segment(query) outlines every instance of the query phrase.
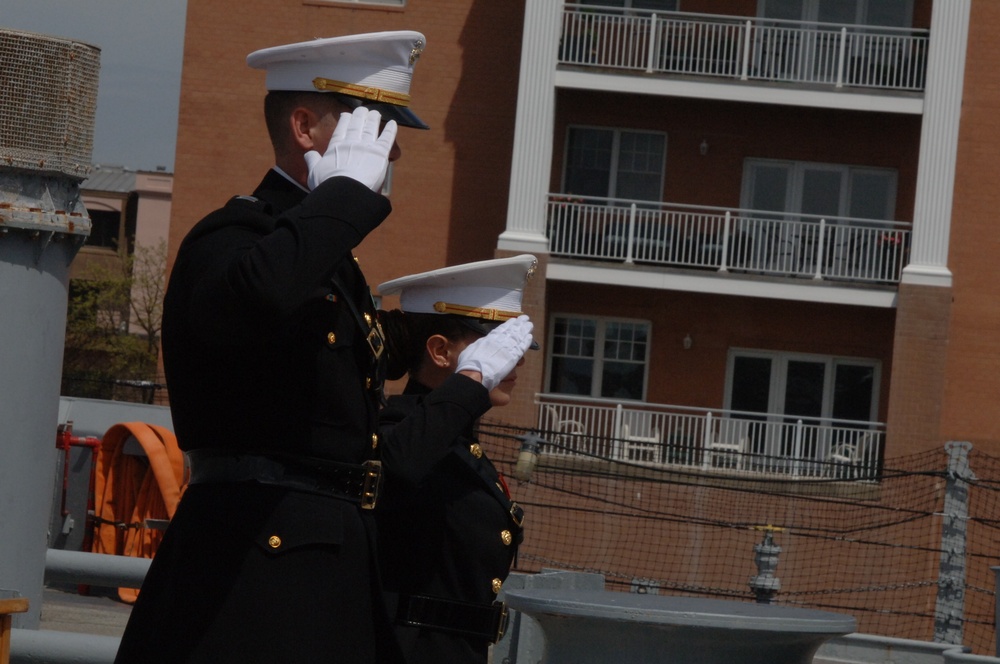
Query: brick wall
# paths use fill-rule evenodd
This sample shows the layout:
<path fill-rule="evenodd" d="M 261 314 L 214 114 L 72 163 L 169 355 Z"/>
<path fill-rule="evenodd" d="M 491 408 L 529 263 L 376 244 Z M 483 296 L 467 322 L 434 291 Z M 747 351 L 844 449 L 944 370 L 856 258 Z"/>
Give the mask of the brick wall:
<path fill-rule="evenodd" d="M 292 0 L 189 0 L 179 121 L 171 241 L 172 252 L 193 224 L 233 195 L 251 192 L 274 161 L 263 121 L 264 74 L 246 67 L 245 57 L 252 50 L 290 42 L 369 31 L 412 29 L 425 33 L 429 45 L 416 66 L 412 90 L 414 111 L 432 127 L 430 131 L 402 128 L 397 139 L 404 154 L 394 167 L 392 190 L 393 214 L 356 251 L 372 285 L 394 277 L 456 263 L 491 258 L 505 223 L 523 8 L 523 2 L 481 3 L 468 0 L 409 0 L 404 9 Z"/>
<path fill-rule="evenodd" d="M 994 37 L 1000 22 L 1000 3 L 984 0 L 972 0 L 970 28 L 956 169 L 956 179 L 948 265 L 954 276 L 944 381 L 939 394 L 941 402 L 940 440 L 967 440 L 991 454 L 1000 454 L 1000 421 L 995 404 L 1000 393 L 1000 297 L 997 285 L 997 257 L 1000 253 L 1000 233 L 997 229 L 997 211 L 1000 207 L 1000 170 L 997 166 L 997 156 L 1000 151 L 1000 83 L 996 75 L 996 64 L 1000 59 L 1000 45 Z"/>

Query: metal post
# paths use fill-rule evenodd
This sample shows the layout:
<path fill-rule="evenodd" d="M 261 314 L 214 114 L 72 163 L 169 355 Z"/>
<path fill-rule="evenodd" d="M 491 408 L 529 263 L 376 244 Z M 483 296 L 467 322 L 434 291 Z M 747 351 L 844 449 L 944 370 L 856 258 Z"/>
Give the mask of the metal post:
<path fill-rule="evenodd" d="M 622 427 L 623 421 L 623 407 L 620 403 L 616 405 L 613 417 L 612 432 L 613 430 L 612 457 L 615 461 L 622 458 L 623 452 Z"/>
<path fill-rule="evenodd" d="M 814 280 L 823 280 L 823 273 L 825 250 L 826 219 L 821 219 L 819 223 L 818 237 L 815 244 L 816 248 L 816 253 L 814 259 L 815 263 Z"/>
<path fill-rule="evenodd" d="M 754 546 L 755 554 L 754 558 L 758 571 L 757 575 L 750 577 L 748 584 L 755 594 L 757 603 L 769 604 L 780 589 L 780 581 L 774 574 L 782 548 L 774 543 L 773 536 L 774 532 L 781 532 L 782 528 L 768 525 L 754 528 L 764 532 L 764 538 L 762 542 Z"/>
<path fill-rule="evenodd" d="M 650 29 L 648 39 L 649 46 L 648 49 L 646 73 L 653 73 L 655 68 L 657 28 L 658 24 L 657 19 L 657 13 L 652 13 L 650 21 Z"/>
<path fill-rule="evenodd" d="M 0 587 L 29 598 L 29 611 L 13 618 L 13 627 L 38 628 L 41 604 L 45 554 L 53 494 L 60 387 L 65 334 L 70 263 L 90 231 L 91 224 L 79 195 L 79 185 L 89 172 L 100 53 L 99 48 L 59 38 L 0 28 L 0 59 L 4 64 L 4 85 L 0 86 L 0 108 L 22 110 L 5 117 L 0 126 L 0 298 L 0 420 L 4 424 L 0 439 L 0 534 Z"/>
<path fill-rule="evenodd" d="M 723 234 L 720 259 L 720 266 L 717 272 L 724 273 L 728 273 L 728 257 L 731 228 L 731 214 L 729 210 L 726 210 L 724 220 Z"/>
<path fill-rule="evenodd" d="M 934 641 L 939 643 L 962 644 L 964 615 L 964 601 L 966 582 L 966 541 L 968 510 L 968 483 L 976 479 L 968 465 L 968 452 L 972 447 L 971 443 L 950 441 L 944 445 L 948 456 L 948 465 L 942 519 L 941 554 L 939 569 L 938 590 L 935 611 Z"/>
<path fill-rule="evenodd" d="M 840 32 L 840 36 L 838 52 L 838 57 L 836 81 L 835 87 L 839 88 L 843 87 L 843 77 L 846 53 L 847 33 L 846 28 L 842 27 Z"/>
<path fill-rule="evenodd" d="M 637 212 L 637 205 L 633 202 L 630 207 L 627 235 L 627 239 L 625 263 L 630 264 L 634 263 L 635 224 Z"/>
<path fill-rule="evenodd" d="M 741 66 L 741 72 L 740 79 L 744 81 L 748 80 L 748 74 L 750 58 L 750 52 L 752 36 L 752 24 L 750 20 L 746 20 L 745 24 L 743 50 L 743 56 Z"/>

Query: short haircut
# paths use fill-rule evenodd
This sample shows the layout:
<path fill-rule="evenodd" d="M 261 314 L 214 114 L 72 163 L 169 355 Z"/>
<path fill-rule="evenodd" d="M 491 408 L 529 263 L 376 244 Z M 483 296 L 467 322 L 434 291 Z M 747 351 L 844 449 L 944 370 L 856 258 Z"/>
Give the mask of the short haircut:
<path fill-rule="evenodd" d="M 426 359 L 426 342 L 431 336 L 440 335 L 453 341 L 469 336 L 474 337 L 482 336 L 465 325 L 459 316 L 447 314 L 408 313 L 397 309 L 378 311 L 379 320 L 384 329 L 386 340 L 386 352 L 387 358 L 386 377 L 391 380 L 395 380 L 418 371 Z"/>
<path fill-rule="evenodd" d="M 291 139 L 291 130 L 287 120 L 292 110 L 300 106 L 309 108 L 318 114 L 322 114 L 336 105 L 342 105 L 337 97 L 328 93 L 308 91 L 269 91 L 265 97 L 264 102 L 264 114 L 267 130 L 272 143 L 276 150 L 289 146 Z"/>

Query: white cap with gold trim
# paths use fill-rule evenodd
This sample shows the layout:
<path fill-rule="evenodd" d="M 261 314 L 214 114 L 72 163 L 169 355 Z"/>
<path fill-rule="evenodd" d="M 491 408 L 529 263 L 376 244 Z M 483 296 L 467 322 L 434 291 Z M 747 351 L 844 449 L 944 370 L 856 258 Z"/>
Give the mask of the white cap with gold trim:
<path fill-rule="evenodd" d="M 537 264 L 536 256 L 525 254 L 512 257 L 482 261 L 447 267 L 402 277 L 382 283 L 376 289 L 381 296 L 399 294 L 401 311 L 412 313 L 451 314 L 467 318 L 470 326 L 486 334 L 493 323 L 498 323 L 522 315 L 522 300 L 524 287 L 533 274 Z"/>
<path fill-rule="evenodd" d="M 350 102 L 379 110 L 385 119 L 395 119 L 399 125 L 426 129 L 427 125 L 410 110 L 410 87 L 415 63 L 425 48 L 426 40 L 423 34 L 413 31 L 388 31 L 319 39 L 256 50 L 246 57 L 249 67 L 266 70 L 266 88 L 270 91 L 312 91 L 336 93 Z"/>

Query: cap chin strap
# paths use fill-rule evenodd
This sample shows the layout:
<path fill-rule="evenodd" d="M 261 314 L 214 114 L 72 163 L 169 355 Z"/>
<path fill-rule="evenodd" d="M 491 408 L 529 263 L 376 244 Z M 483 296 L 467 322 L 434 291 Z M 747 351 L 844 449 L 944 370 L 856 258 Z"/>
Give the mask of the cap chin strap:
<path fill-rule="evenodd" d="M 448 303 L 439 301 L 434 304 L 434 310 L 439 313 L 446 314 L 453 314 L 493 321 L 502 321 L 520 317 L 522 313 L 489 308 L 473 307 Z"/>
<path fill-rule="evenodd" d="M 333 92 L 344 94 L 373 102 L 384 103 L 405 107 L 409 106 L 411 98 L 409 94 L 391 91 L 376 87 L 353 84 L 335 80 L 318 77 L 312 81 L 315 88 L 320 91 Z"/>

